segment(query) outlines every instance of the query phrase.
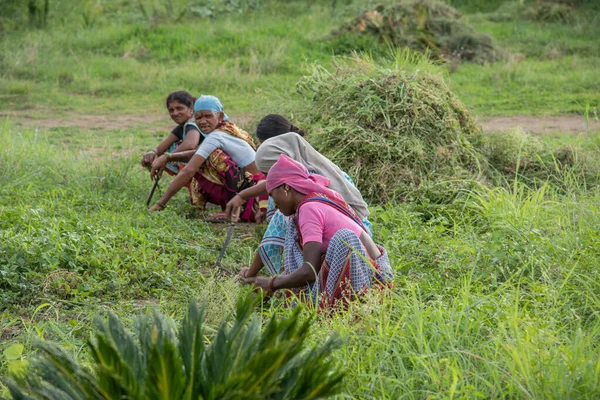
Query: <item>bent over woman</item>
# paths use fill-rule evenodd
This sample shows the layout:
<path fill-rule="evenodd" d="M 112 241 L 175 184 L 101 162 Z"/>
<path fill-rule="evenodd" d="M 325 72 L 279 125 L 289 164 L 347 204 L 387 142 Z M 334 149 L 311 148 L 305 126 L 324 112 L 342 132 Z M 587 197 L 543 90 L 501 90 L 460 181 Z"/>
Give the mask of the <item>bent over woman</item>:
<path fill-rule="evenodd" d="M 282 116 L 277 114 L 268 114 L 259 123 L 256 132 L 261 144 L 256 154 L 256 162 L 258 169 L 267 174 L 274 163 L 284 154 L 297 161 L 307 168 L 310 173 L 322 175 L 330 180 L 330 188 L 338 192 L 359 216 L 369 232 L 371 227 L 367 218 L 369 214 L 368 207 L 349 176 L 330 160 L 313 148 L 304 138 L 305 133 Z M 280 273 L 283 259 L 283 251 L 288 220 L 284 215 L 274 209 L 274 203 L 270 199 L 267 214 L 268 226 L 251 266 L 240 271 L 242 277 L 255 277 L 264 265 L 270 274 Z M 228 213 L 234 207 L 238 207 L 244 203 L 246 198 L 266 194 L 266 183 L 262 183 L 241 192 L 230 201 L 227 206 Z"/>
<path fill-rule="evenodd" d="M 150 210 L 155 211 L 164 209 L 169 199 L 183 187 L 191 179 L 189 187 L 192 203 L 200 209 L 204 209 L 207 202 L 219 205 L 224 209 L 228 201 L 240 191 L 248 188 L 263 180 L 264 176 L 256 167 L 254 160 L 255 156 L 255 146 L 250 135 L 232 123 L 224 120 L 223 107 L 219 99 L 213 96 L 202 95 L 194 104 L 194 115 L 196 123 L 204 137 L 200 145 L 190 158 L 189 152 L 167 154 L 156 159 L 152 165 L 151 174 L 155 175 L 160 173 L 168 161 L 190 160 L 171 183 L 165 193 Z M 244 205 L 240 218 L 244 221 L 253 221 L 255 211 L 258 206 L 257 199 L 252 198 Z"/>
<path fill-rule="evenodd" d="M 338 193 L 328 188 L 329 180 L 321 175 L 310 175 L 306 167 L 282 154 L 278 161 L 270 168 L 266 181 L 267 189 L 281 212 L 293 218 L 288 225 L 285 240 L 284 273 L 270 278 L 261 277 L 249 278 L 248 281 L 270 293 L 280 289 L 290 289 L 298 296 L 312 303 L 325 307 L 335 306 L 339 301 L 346 302 L 366 292 L 375 285 L 382 286 L 390 285 L 393 278 L 392 270 L 385 249 L 374 243 L 358 216 Z"/>

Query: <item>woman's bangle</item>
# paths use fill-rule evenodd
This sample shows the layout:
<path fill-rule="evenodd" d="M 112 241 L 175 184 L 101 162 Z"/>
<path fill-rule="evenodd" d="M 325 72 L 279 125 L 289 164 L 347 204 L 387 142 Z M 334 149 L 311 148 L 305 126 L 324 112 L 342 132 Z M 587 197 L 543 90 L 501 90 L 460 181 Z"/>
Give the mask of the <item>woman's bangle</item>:
<path fill-rule="evenodd" d="M 156 154 L 159 153 L 155 150 L 157 149 L 152 149 L 148 151 L 147 152 L 147 153 L 151 153 L 152 152 Z"/>
<path fill-rule="evenodd" d="M 171 162 L 172 161 L 172 157 L 171 153 L 165 152 L 164 154 L 167 159 L 168 162 Z"/>
<path fill-rule="evenodd" d="M 166 206 L 165 204 L 160 202 L 159 202 L 154 203 L 162 210 L 163 210 L 167 207 Z"/>
<path fill-rule="evenodd" d="M 275 292 L 274 284 L 274 280 L 276 277 L 275 275 L 268 280 L 268 287 L 271 292 Z"/>
<path fill-rule="evenodd" d="M 237 195 L 244 200 L 245 203 L 247 200 L 247 199 L 243 197 L 245 196 L 242 196 L 241 192 L 237 193 Z"/>

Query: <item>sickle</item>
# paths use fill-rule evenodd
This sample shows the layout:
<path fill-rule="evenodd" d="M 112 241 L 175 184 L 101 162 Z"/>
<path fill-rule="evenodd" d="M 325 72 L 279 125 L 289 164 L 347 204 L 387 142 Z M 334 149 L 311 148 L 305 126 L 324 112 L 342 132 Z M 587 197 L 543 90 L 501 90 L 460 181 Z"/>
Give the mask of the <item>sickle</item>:
<path fill-rule="evenodd" d="M 160 178 L 158 175 L 155 179 L 154 185 L 153 186 L 150 192 L 146 203 L 147 207 L 149 207 L 149 203 L 150 205 L 154 193 L 158 185 Z"/>
<path fill-rule="evenodd" d="M 219 254 L 216 262 L 216 266 L 222 271 L 229 275 L 233 274 L 229 270 L 222 266 L 221 261 L 225 253 L 232 236 L 237 221 L 238 221 L 241 210 L 241 208 L 237 207 L 239 208 L 234 209 L 232 215 L 232 222 L 228 228 L 225 240 L 222 248 Z"/>

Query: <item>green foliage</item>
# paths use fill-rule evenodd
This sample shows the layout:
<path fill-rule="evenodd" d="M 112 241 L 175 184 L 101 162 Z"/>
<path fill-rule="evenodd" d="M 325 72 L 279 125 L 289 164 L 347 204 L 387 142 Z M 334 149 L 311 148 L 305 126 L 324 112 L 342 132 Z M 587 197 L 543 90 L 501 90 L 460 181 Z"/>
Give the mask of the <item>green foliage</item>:
<path fill-rule="evenodd" d="M 324 398 L 338 393 L 344 373 L 329 360 L 332 350 L 338 345 L 336 339 L 329 339 L 307 350 L 306 341 L 311 319 L 302 321 L 297 310 L 286 318 L 279 320 L 273 315 L 263 330 L 260 325 L 260 320 L 251 317 L 256 301 L 243 297 L 238 301 L 235 320 L 231 328 L 223 321 L 211 341 L 205 339 L 203 311 L 192 301 L 178 331 L 174 330 L 172 320 L 155 311 L 154 316 L 138 319 L 135 336 L 128 332 L 118 317 L 111 313 L 107 321 L 97 320 L 93 338 L 87 343 L 93 360 L 90 368 L 75 361 L 63 347 L 53 343 L 40 341 L 37 345 L 43 356 L 34 360 L 25 378 L 8 383 L 13 398 L 107 399 L 123 398 L 136 399 L 217 399 L 234 398 L 255 399 Z M 14 354 L 13 347 L 4 352 Z"/>
<path fill-rule="evenodd" d="M 336 40 L 341 40 L 341 44 L 348 42 L 347 36 L 362 38 L 371 36 L 375 41 L 391 47 L 407 47 L 415 51 L 424 52 L 434 59 L 443 59 L 456 63 L 468 61 L 482 64 L 499 60 L 502 56 L 502 51 L 489 36 L 477 33 L 464 21 L 456 10 L 446 4 L 433 0 L 411 0 L 401 2 L 390 8 L 381 7 L 363 13 L 351 22 L 344 25 L 334 33 L 333 48 L 339 51 L 343 46 L 336 45 Z"/>

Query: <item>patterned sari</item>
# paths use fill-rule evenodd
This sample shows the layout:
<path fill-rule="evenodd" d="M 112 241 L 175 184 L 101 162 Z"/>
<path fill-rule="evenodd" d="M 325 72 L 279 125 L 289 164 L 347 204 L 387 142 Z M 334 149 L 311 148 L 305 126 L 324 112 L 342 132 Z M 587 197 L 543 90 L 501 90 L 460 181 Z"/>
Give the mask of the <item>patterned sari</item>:
<path fill-rule="evenodd" d="M 365 293 L 374 285 L 380 287 L 391 286 L 393 275 L 387 252 L 382 246 L 377 246 L 382 255 L 375 261 L 370 258 L 356 233 L 348 229 L 342 229 L 335 234 L 331 240 L 326 252 L 322 257 L 322 263 L 315 282 L 305 287 L 289 290 L 288 294 L 324 308 L 336 307 L 339 303 L 343 305 Z M 285 242 L 284 265 L 285 274 L 290 274 L 299 269 L 304 263 L 302 244 L 302 236 L 298 226 L 298 211 L 289 223 L 287 230 Z M 354 211 L 342 200 L 328 197 L 321 193 L 312 192 L 308 194 L 299 205 L 298 209 L 308 202 L 319 202 L 327 205 L 346 215 L 366 231 L 366 228 Z"/>
<path fill-rule="evenodd" d="M 266 178 L 262 173 L 253 175 L 238 166 L 229 155 L 221 149 L 216 149 L 209 156 L 193 177 L 188 188 L 190 193 L 191 203 L 201 210 L 205 209 L 207 202 L 219 205 L 224 210 L 227 203 L 240 191 L 250 187 Z M 222 121 L 216 129 L 246 141 L 252 148 L 257 149 L 251 136 L 245 131 L 228 121 Z M 258 202 L 254 198 L 248 200 L 244 206 L 240 217 L 241 221 L 253 221 Z M 265 201 L 268 196 L 264 196 Z"/>

